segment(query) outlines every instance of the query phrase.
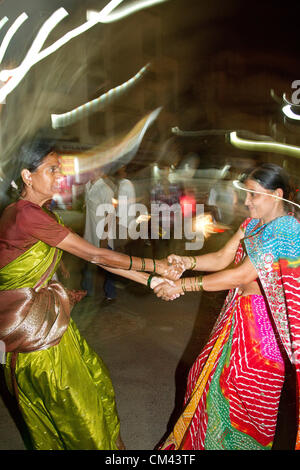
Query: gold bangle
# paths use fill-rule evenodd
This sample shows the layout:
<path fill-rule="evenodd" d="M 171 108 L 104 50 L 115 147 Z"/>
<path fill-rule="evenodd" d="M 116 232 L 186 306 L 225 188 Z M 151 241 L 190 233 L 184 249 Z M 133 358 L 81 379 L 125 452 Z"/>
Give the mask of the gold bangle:
<path fill-rule="evenodd" d="M 183 292 L 186 292 L 185 279 L 186 278 L 181 278 L 181 287 Z"/>
<path fill-rule="evenodd" d="M 190 270 L 194 270 L 196 266 L 197 262 L 195 256 L 191 256 L 193 257 L 189 257 L 192 259 L 191 263 Z"/>
<path fill-rule="evenodd" d="M 198 290 L 201 291 L 203 290 L 203 276 L 200 276 L 197 278 L 198 282 Z"/>

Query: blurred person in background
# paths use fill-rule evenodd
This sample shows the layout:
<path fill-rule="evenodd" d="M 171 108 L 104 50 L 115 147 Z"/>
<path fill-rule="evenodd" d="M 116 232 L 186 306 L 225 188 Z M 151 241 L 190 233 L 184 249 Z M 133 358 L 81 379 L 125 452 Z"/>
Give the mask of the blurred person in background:
<path fill-rule="evenodd" d="M 153 206 L 161 209 L 152 223 L 151 228 L 151 240 L 154 257 L 157 250 L 164 250 L 164 254 L 166 257 L 166 252 L 169 252 L 171 235 L 174 228 L 174 221 L 176 220 L 177 212 L 181 215 L 181 202 L 182 190 L 180 184 L 171 181 L 171 167 L 167 160 L 162 160 L 159 164 L 159 179 L 154 182 L 151 189 L 150 194 L 151 213 L 153 219 Z"/>
<path fill-rule="evenodd" d="M 117 172 L 117 206 L 118 228 L 118 251 L 126 249 L 126 243 L 130 240 L 130 236 L 128 232 L 131 222 L 135 221 L 135 216 L 128 214 L 135 211 L 129 211 L 136 204 L 136 193 L 134 185 L 128 177 L 126 165 L 122 165 L 122 166 Z"/>
<path fill-rule="evenodd" d="M 107 238 L 104 239 L 104 232 L 106 227 L 110 227 L 112 218 L 112 214 L 102 215 L 100 216 L 96 214 L 98 206 L 107 204 L 112 206 L 115 195 L 116 189 L 114 182 L 100 169 L 96 169 L 92 179 L 86 184 L 85 191 L 85 207 L 86 211 L 85 222 L 84 239 L 90 243 L 97 247 L 103 247 L 114 250 L 114 241 L 113 236 L 109 237 L 109 229 L 107 232 Z M 105 272 L 103 287 L 105 297 L 102 302 L 102 307 L 115 300 L 116 296 L 115 277 L 111 272 Z M 82 288 L 86 290 L 88 296 L 94 295 L 95 271 L 91 265 L 87 264 L 83 271 Z M 100 234 L 99 229 L 100 225 L 102 229 Z"/>

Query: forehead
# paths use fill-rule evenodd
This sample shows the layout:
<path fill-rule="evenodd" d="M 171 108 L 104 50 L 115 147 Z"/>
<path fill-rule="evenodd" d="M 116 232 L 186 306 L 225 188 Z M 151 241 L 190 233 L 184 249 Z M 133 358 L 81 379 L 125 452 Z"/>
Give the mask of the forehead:
<path fill-rule="evenodd" d="M 51 152 L 44 158 L 41 165 L 40 164 L 40 168 L 43 167 L 43 168 L 51 166 L 59 166 L 60 163 L 58 154 L 54 152 Z"/>
<path fill-rule="evenodd" d="M 270 191 L 266 189 L 256 181 L 251 179 L 247 179 L 245 182 L 245 187 L 253 191 L 263 192 L 265 193 Z"/>

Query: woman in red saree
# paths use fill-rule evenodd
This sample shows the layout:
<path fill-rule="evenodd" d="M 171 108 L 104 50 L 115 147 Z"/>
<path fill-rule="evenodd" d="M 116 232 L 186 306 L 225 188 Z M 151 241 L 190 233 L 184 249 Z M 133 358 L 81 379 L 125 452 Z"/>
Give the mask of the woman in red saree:
<path fill-rule="evenodd" d="M 246 203 L 250 212 L 250 216 L 223 249 L 216 253 L 193 257 L 182 257 L 181 261 L 187 269 L 202 271 L 220 271 L 213 274 L 191 278 L 183 278 L 173 287 L 161 284 L 155 288 L 157 295 L 168 300 L 179 294 L 197 290 L 216 291 L 230 289 L 208 342 L 190 370 L 183 411 L 172 432 L 160 448 L 164 450 L 188 449 L 193 450 L 214 450 L 218 449 L 243 450 L 271 449 L 276 428 L 279 401 L 284 380 L 284 362 L 281 347 L 296 367 L 299 391 L 300 349 L 300 316 L 299 311 L 300 289 L 300 235 L 299 222 L 292 216 L 287 214 L 284 200 L 289 198 L 289 181 L 281 168 L 275 165 L 266 164 L 250 172 L 245 182 L 247 193 Z M 236 266 L 231 269 L 224 269 L 234 261 Z M 300 446 L 298 433 L 296 448 Z"/>

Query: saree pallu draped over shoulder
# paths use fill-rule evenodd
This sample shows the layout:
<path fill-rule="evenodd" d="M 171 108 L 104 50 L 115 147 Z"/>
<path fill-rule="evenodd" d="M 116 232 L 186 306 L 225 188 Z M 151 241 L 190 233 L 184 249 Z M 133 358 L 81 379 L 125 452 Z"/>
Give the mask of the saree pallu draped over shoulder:
<path fill-rule="evenodd" d="M 285 373 L 285 366 L 279 343 L 282 342 L 291 361 L 295 364 L 299 383 L 300 357 L 300 316 L 299 311 L 300 297 L 299 272 L 300 249 L 299 222 L 291 216 L 286 216 L 261 227 L 258 220 L 248 218 L 241 226 L 245 234 L 243 242 L 239 245 L 234 262 L 239 264 L 247 253 L 256 268 L 265 295 L 239 295 L 237 288 L 229 291 L 219 316 L 207 343 L 193 365 L 189 373 L 183 412 L 177 421 L 171 433 L 160 447 L 161 450 L 268 450 L 272 449 L 276 426 L 278 409 Z M 300 446 L 298 433 L 296 448 Z"/>
<path fill-rule="evenodd" d="M 31 439 L 30 448 L 37 450 L 117 450 L 116 444 L 119 433 L 119 420 L 116 408 L 114 391 L 107 368 L 99 356 L 91 349 L 78 330 L 70 316 L 73 300 L 71 293 L 58 282 L 51 280 L 58 266 L 62 251 L 39 241 L 26 252 L 0 270 L 0 340 L 4 342 L 6 350 L 6 362 L 4 366 L 5 379 L 10 392 L 16 396 L 20 410 L 26 423 Z"/>
<path fill-rule="evenodd" d="M 244 239 L 247 252 L 258 273 L 262 285 L 279 335 L 288 357 L 295 367 L 297 378 L 298 416 L 298 430 L 296 444 L 296 450 L 300 450 L 300 324 L 300 223 L 292 216 L 285 216 L 276 219 L 260 229 L 254 229 L 256 221 L 252 220 L 249 225 L 250 235 Z"/>
<path fill-rule="evenodd" d="M 51 280 L 61 258 L 61 251 L 39 241 L 23 254 L 0 270 L 0 340 L 4 342 L 7 352 L 30 352 L 47 348 L 58 343 L 68 326 L 70 319 L 70 304 L 68 294 L 60 283 Z"/>

